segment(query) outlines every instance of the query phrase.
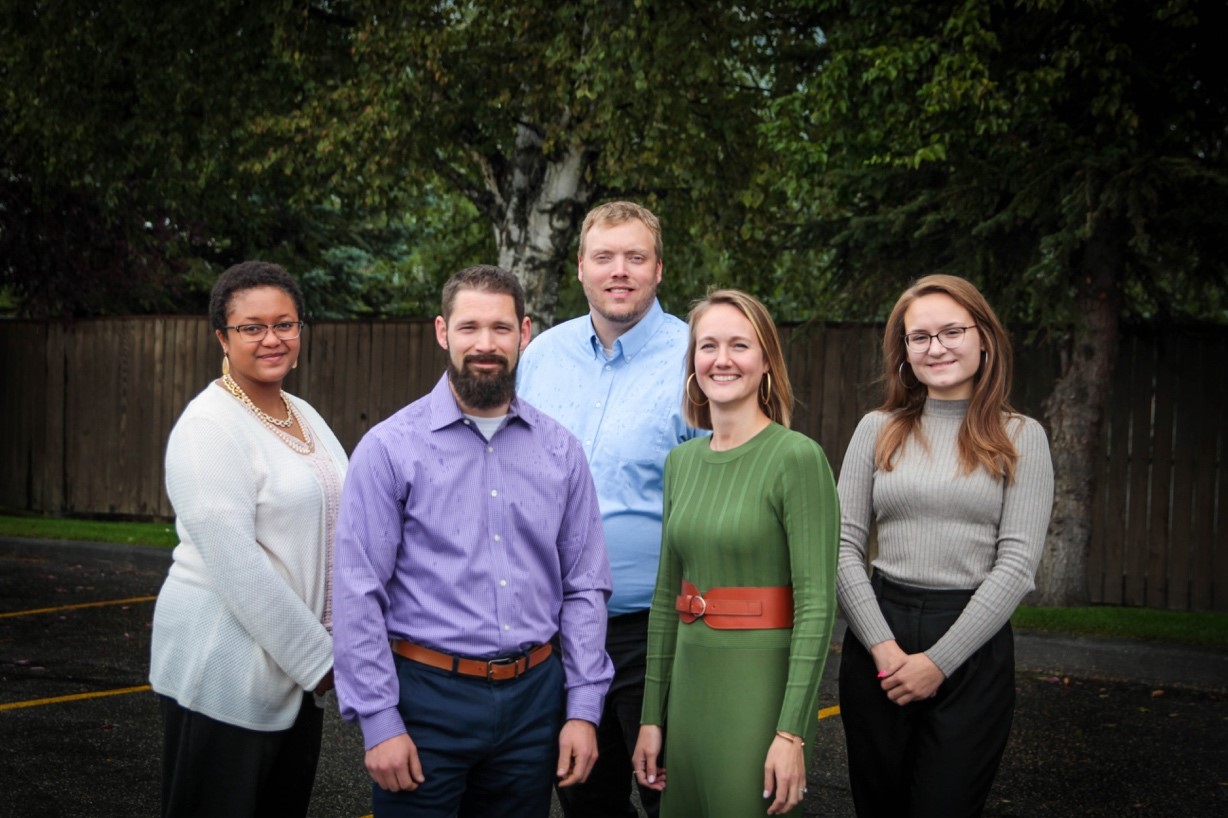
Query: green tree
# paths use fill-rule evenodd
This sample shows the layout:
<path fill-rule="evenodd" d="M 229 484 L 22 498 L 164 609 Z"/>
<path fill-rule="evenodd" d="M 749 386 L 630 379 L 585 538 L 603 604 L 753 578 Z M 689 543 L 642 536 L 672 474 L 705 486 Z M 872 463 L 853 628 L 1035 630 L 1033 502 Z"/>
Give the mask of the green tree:
<path fill-rule="evenodd" d="M 778 104 L 766 130 L 802 171 L 780 177 L 786 196 L 811 203 L 808 218 L 798 221 L 798 236 L 830 249 L 835 279 L 851 298 L 878 306 L 922 273 L 949 272 L 976 280 L 1006 317 L 1035 323 L 1061 342 L 1061 373 L 1045 406 L 1056 470 L 1055 508 L 1039 582 L 1039 598 L 1046 604 L 1068 604 L 1086 599 L 1085 568 L 1094 462 L 1122 317 L 1225 314 L 1228 273 L 1219 242 L 1228 195 L 1224 140 L 1228 127 L 1228 96 L 1219 40 L 1226 5 L 1208 0 L 951 0 L 926 4 L 821 2 L 828 42 L 826 61 L 813 82 Z"/>
<path fill-rule="evenodd" d="M 759 204 L 749 192 L 765 158 L 756 128 L 769 100 L 795 89 L 813 70 L 821 42 L 811 11 L 789 2 L 679 4 L 641 0 L 555 2 L 517 0 L 510 2 L 409 3 L 335 2 L 328 17 L 304 9 L 282 30 L 288 61 L 302 72 L 304 93 L 292 115 L 270 116 L 258 124 L 271 146 L 254 170 L 309 179 L 302 191 L 325 188 L 358 207 L 402 207 L 423 179 L 438 180 L 469 200 L 490 226 L 498 263 L 514 271 L 526 286 L 530 311 L 547 327 L 554 320 L 560 280 L 573 274 L 577 229 L 585 211 L 599 199 L 631 196 L 680 218 L 669 225 L 672 235 L 702 235 L 740 229 L 740 211 Z M 347 54 L 310 49 L 305 43 L 324 41 L 344 31 Z"/>
<path fill-rule="evenodd" d="M 223 1 L 161 5 L 136 0 L 62 0 L 58 2 L 4 3 L 0 8 L 0 250 L 0 285 L 15 312 L 36 317 L 142 312 L 201 312 L 216 272 L 239 260 L 255 256 L 281 262 L 302 275 L 313 315 L 330 316 L 423 310 L 423 263 L 472 252 L 474 211 L 455 197 L 421 184 L 414 204 L 393 214 L 350 206 L 323 188 L 304 192 L 302 180 L 286 174 L 251 172 L 252 158 L 269 150 L 259 119 L 291 112 L 304 93 L 299 73 L 287 67 L 278 33 L 299 15 L 299 6 Z M 346 54 L 348 31 L 323 24 L 295 41 L 321 53 Z M 447 220 L 450 230 L 438 230 L 439 217 Z M 291 141 L 285 151 L 305 150 Z M 307 11 L 331 21 L 323 11 Z"/>

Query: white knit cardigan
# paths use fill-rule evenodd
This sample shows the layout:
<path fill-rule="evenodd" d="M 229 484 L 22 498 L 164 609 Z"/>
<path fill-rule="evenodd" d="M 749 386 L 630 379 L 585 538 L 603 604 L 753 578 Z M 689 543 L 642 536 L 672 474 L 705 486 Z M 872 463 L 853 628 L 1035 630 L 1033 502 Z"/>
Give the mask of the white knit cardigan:
<path fill-rule="evenodd" d="M 179 545 L 156 605 L 153 624 L 150 679 L 154 691 L 175 699 L 181 706 L 229 724 L 265 732 L 290 728 L 300 710 L 303 690 L 313 690 L 332 666 L 332 639 L 322 622 L 328 586 L 326 544 L 327 498 L 312 467 L 218 384 L 212 383 L 189 404 L 169 435 L 166 459 L 166 485 L 175 513 Z M 320 415 L 303 401 L 289 397 L 309 425 L 319 456 L 331 457 L 340 483 L 347 467 L 347 455 Z"/>

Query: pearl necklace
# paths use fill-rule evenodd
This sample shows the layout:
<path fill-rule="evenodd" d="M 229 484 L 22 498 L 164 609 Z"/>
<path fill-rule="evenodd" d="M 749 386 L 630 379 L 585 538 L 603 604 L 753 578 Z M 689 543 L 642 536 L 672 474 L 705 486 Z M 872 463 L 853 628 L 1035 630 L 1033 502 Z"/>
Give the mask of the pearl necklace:
<path fill-rule="evenodd" d="M 294 422 L 294 416 L 284 391 L 278 391 L 288 416 L 283 420 L 275 418 L 255 405 L 246 393 L 230 375 L 225 373 L 222 380 L 227 389 L 263 421 L 264 423 L 284 429 L 291 427 Z"/>
<path fill-rule="evenodd" d="M 306 455 L 314 452 L 314 444 L 309 427 L 303 421 L 296 409 L 288 400 L 283 390 L 280 394 L 289 416 L 284 420 L 276 419 L 258 407 L 228 373 L 223 376 L 223 385 L 243 404 L 271 431 L 295 452 Z M 293 425 L 296 419 L 305 440 L 301 440 L 283 431 Z"/>

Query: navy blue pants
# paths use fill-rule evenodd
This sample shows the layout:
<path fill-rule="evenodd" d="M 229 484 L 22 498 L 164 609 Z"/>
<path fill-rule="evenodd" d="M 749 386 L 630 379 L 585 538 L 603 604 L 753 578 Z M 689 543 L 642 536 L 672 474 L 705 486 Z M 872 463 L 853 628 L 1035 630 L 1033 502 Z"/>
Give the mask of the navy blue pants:
<path fill-rule="evenodd" d="M 548 814 L 558 758 L 558 738 L 564 718 L 564 673 L 556 653 L 518 679 L 495 683 L 442 670 L 394 656 L 400 687 L 399 710 L 419 754 L 425 780 L 416 790 L 391 793 L 373 784 L 373 803 L 375 818 L 452 818 L 542 818 Z"/>
<path fill-rule="evenodd" d="M 630 758 L 639 734 L 646 665 L 648 610 L 611 617 L 608 622 L 606 650 L 614 665 L 615 674 L 606 698 L 600 724 L 597 729 L 598 760 L 585 783 L 558 790 L 559 800 L 566 818 L 635 818 L 637 813 L 630 799 L 634 780 Z M 659 815 L 660 792 L 639 787 L 640 800 L 649 818 Z"/>
<path fill-rule="evenodd" d="M 1013 636 L 1009 622 L 944 681 L 934 697 L 902 706 L 892 703 L 881 688 L 873 658 L 849 629 L 844 639 L 839 674 L 840 709 L 846 737 L 851 788 L 858 817 L 897 816 L 901 818 L 956 818 L 982 815 L 1010 733 L 1015 699 Z M 876 574 L 873 582 L 881 609 L 900 647 L 907 653 L 923 652 L 937 642 L 956 621 L 973 592 L 969 591 L 925 591 L 889 582 Z"/>

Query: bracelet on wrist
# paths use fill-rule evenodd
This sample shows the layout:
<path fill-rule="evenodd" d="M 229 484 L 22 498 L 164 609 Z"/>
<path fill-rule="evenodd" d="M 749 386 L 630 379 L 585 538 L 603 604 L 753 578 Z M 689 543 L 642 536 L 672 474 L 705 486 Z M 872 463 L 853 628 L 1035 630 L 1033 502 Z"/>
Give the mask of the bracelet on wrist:
<path fill-rule="evenodd" d="M 782 730 L 776 730 L 775 732 L 777 736 L 782 738 L 800 747 L 805 747 L 804 740 L 799 736 L 795 736 Z"/>

